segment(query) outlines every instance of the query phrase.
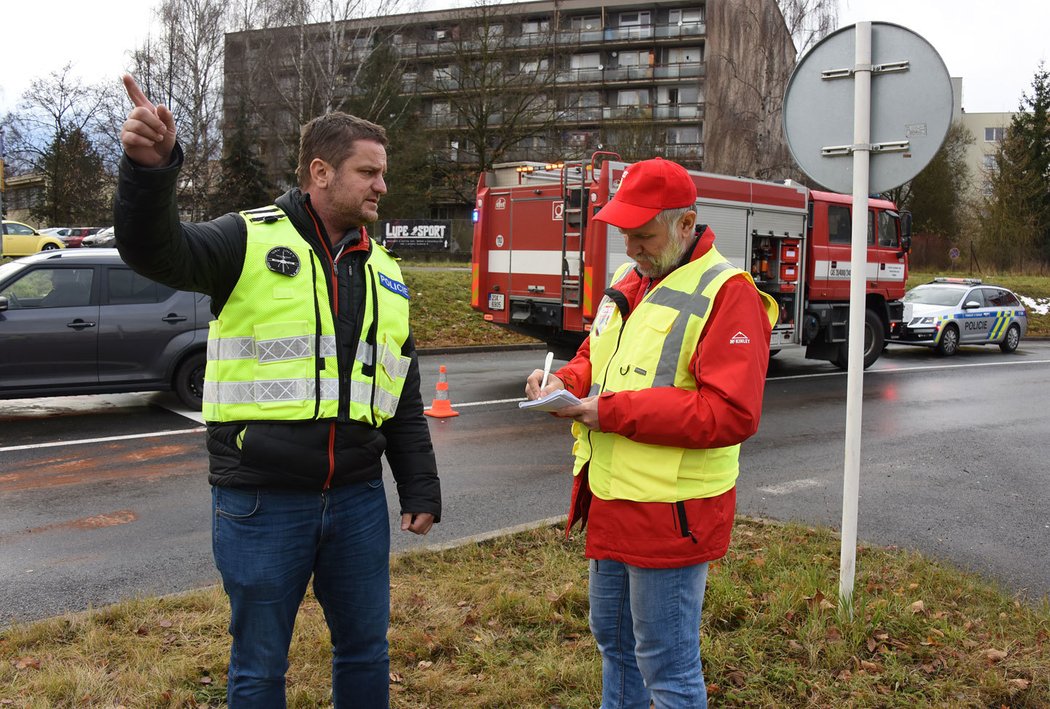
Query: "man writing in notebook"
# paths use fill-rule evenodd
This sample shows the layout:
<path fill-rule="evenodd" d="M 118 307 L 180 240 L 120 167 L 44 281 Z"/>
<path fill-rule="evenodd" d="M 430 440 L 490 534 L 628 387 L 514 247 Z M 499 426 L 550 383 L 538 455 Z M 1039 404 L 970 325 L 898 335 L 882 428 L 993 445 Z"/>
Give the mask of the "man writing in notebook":
<path fill-rule="evenodd" d="M 733 520 L 740 444 L 758 430 L 769 350 L 770 330 L 778 315 L 775 301 L 757 290 L 749 274 L 732 266 L 714 247 L 715 234 L 697 223 L 696 186 L 687 171 L 676 163 L 658 158 L 633 164 L 624 172 L 616 195 L 594 217 L 620 229 L 631 262 L 619 268 L 597 311 L 589 335 L 571 361 L 541 384 L 541 369 L 528 376 L 525 395 L 532 400 L 561 387 L 582 398 L 581 404 L 560 409 L 555 415 L 573 419 L 575 478 L 568 529 L 578 520 L 587 528 L 586 553 L 590 566 L 590 625 L 602 657 L 602 708 L 706 707 L 706 691 L 701 666 L 699 633 L 708 562 L 726 554 Z"/>

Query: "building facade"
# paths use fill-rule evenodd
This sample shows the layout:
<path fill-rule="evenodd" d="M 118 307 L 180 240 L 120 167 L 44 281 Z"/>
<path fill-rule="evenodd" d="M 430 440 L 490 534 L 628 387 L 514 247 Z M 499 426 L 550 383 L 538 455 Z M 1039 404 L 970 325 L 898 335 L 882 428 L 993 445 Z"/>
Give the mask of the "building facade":
<path fill-rule="evenodd" d="M 288 186 L 295 163 L 299 124 L 327 110 L 347 110 L 390 127 L 391 122 L 408 121 L 425 139 L 438 176 L 448 189 L 433 191 L 434 202 L 454 202 L 469 211 L 472 199 L 465 198 L 479 171 L 505 161 L 578 159 L 604 149 L 631 161 L 660 155 L 706 171 L 771 178 L 793 176 L 794 170 L 782 133 L 780 110 L 784 88 L 795 59 L 795 48 L 775 0 L 673 0 L 659 3 L 613 0 L 597 6 L 588 0 L 545 0 L 408 14 L 232 33 L 225 37 L 224 134 L 246 120 L 255 124 L 262 158 L 274 183 Z"/>
<path fill-rule="evenodd" d="M 999 146 L 1016 114 L 1012 112 L 970 113 L 962 112 L 958 119 L 973 137 L 974 142 L 967 147 L 966 161 L 970 168 L 971 182 L 971 197 L 987 196 L 990 192 L 989 174 L 996 169 L 995 159 Z"/>

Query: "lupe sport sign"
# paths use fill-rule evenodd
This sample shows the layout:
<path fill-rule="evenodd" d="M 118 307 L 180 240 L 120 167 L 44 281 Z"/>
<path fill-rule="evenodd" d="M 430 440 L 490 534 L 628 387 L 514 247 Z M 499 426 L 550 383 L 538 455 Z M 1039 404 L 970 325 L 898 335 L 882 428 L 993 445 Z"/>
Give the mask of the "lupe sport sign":
<path fill-rule="evenodd" d="M 408 249 L 433 251 L 449 249 L 451 240 L 452 222 L 445 220 L 409 220 L 391 220 L 382 223 L 380 234 L 384 245 L 392 249 Z"/>

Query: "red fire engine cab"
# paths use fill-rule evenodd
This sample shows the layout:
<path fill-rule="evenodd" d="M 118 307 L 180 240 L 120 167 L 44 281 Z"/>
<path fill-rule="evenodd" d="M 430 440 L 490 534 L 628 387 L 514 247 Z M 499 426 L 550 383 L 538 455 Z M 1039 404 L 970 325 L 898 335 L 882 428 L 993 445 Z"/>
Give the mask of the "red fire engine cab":
<path fill-rule="evenodd" d="M 569 358 L 589 331 L 597 306 L 616 268 L 629 260 L 620 230 L 592 219 L 614 194 L 627 164 L 612 153 L 598 152 L 588 161 L 547 165 L 531 162 L 502 163 L 480 176 L 477 189 L 472 260 L 472 307 L 496 325 L 545 341 L 561 358 Z M 791 181 L 777 183 L 691 171 L 698 190 L 698 222 L 714 229 L 717 249 L 733 264 L 751 273 L 758 287 L 780 303 L 780 319 L 771 332 L 771 351 L 805 346 L 807 358 L 827 360 L 846 368 L 850 276 L 852 197 L 812 190 Z M 871 199 L 869 203 L 864 362 L 868 367 L 881 353 L 892 323 L 901 321 L 911 229 L 890 201 Z"/>

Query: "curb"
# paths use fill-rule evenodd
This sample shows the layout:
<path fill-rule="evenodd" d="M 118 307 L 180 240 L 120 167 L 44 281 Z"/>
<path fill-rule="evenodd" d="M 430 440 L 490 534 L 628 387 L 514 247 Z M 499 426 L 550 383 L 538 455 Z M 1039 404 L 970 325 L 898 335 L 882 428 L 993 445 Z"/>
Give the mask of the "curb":
<path fill-rule="evenodd" d="M 547 350 L 547 345 L 543 343 L 523 343 L 521 344 L 496 345 L 458 346 L 423 348 L 417 348 L 416 353 L 421 356 L 430 355 L 463 354 L 515 351 Z"/>

